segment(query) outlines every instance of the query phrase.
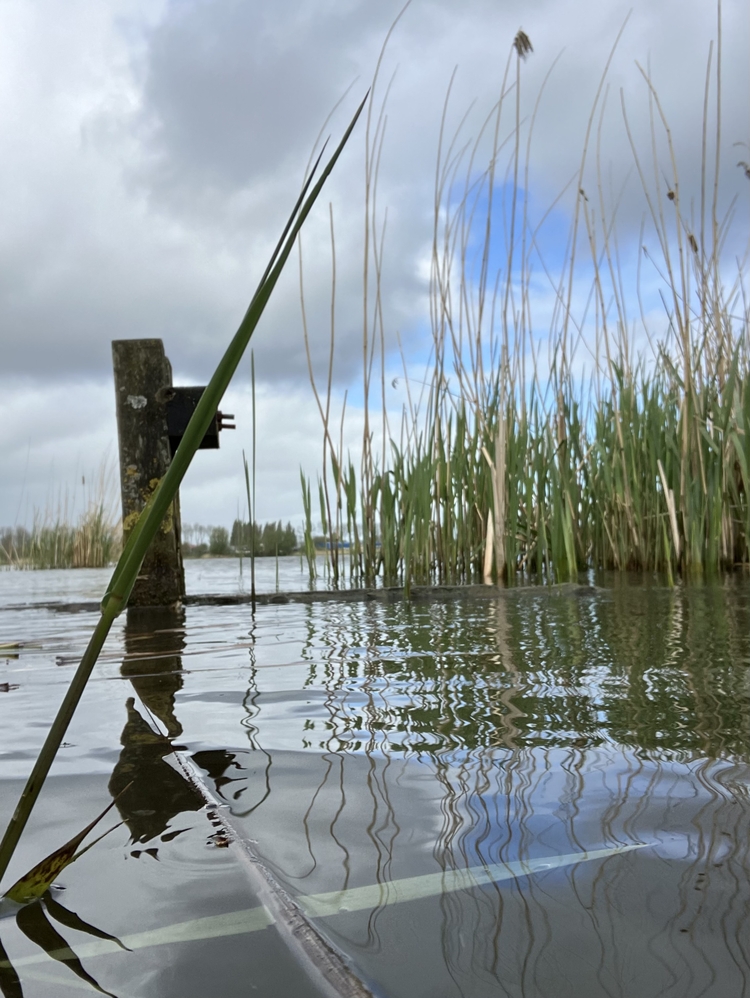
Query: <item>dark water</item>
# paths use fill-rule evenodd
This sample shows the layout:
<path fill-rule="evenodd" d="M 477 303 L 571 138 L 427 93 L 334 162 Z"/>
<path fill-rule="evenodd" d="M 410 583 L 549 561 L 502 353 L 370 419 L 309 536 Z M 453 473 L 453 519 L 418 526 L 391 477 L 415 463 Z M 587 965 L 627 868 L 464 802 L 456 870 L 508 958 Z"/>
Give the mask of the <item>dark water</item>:
<path fill-rule="evenodd" d="M 498 599 L 428 604 L 330 604 L 224 608 L 193 606 L 175 613 L 132 612 L 113 634 L 25 837 L 7 883 L 83 826 L 131 781 L 117 806 L 124 824 L 64 872 L 60 891 L 29 917 L 0 921 L 0 937 L 8 958 L 0 967 L 3 994 L 54 995 L 95 990 L 51 941 L 47 923 L 71 945 L 88 977 L 117 996 L 318 995 L 265 913 L 245 873 L 238 844 L 226 847 L 214 814 L 175 759 L 194 766 L 230 823 L 374 993 L 401 998 L 622 996 L 626 998 L 722 998 L 750 994 L 750 765 L 750 581 L 740 578 L 674 589 L 625 578 L 601 580 L 601 586 L 516 590 Z M 32 607 L 0 610 L 0 642 L 27 642 L 0 653 L 0 775 L 0 810 L 9 814 L 95 617 Z M 55 904 L 130 947 L 129 953 L 65 918 Z M 21 603 L 23 579 L 11 583 L 0 578 L 0 604 Z"/>

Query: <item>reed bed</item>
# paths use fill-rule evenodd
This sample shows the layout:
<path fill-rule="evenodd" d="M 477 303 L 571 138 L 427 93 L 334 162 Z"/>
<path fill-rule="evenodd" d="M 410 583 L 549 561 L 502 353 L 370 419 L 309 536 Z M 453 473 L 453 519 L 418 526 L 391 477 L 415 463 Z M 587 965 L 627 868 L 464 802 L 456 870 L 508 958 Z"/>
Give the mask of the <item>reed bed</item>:
<path fill-rule="evenodd" d="M 34 524 L 28 549 L 21 554 L 21 564 L 25 567 L 39 569 L 58 568 L 105 567 L 115 562 L 121 547 L 118 524 L 114 523 L 102 505 L 94 504 L 80 516 L 77 523 L 72 525 L 62 520 L 51 522 L 42 520 Z"/>
<path fill-rule="evenodd" d="M 476 139 L 447 134 L 447 99 L 437 156 L 430 290 L 431 355 L 424 378 L 415 380 L 404 359 L 407 398 L 396 434 L 386 401 L 386 357 L 381 284 L 384 228 L 375 213 L 375 189 L 383 139 L 385 101 L 369 116 L 366 140 L 363 374 L 364 434 L 358 462 L 343 451 L 343 418 L 335 428 L 331 406 L 334 333 L 325 395 L 311 375 L 323 423 L 323 469 L 317 487 L 323 529 L 329 539 L 325 568 L 335 584 L 347 573 L 357 582 L 460 582 L 530 574 L 555 582 L 592 568 L 665 573 L 669 579 L 750 564 L 750 382 L 748 308 L 743 286 L 748 257 L 724 252 L 737 205 L 720 215 L 721 84 L 719 23 L 718 56 L 710 48 L 703 111 L 700 192 L 683 203 L 677 159 L 668 122 L 648 74 L 639 65 L 650 117 L 650 149 L 637 148 L 624 100 L 620 108 L 643 201 L 643 219 L 635 285 L 629 288 L 617 232 L 618 199 L 605 196 L 602 138 L 609 54 L 589 118 L 578 172 L 553 208 L 567 202 L 570 229 L 564 259 L 553 267 L 543 257 L 528 198 L 532 134 L 541 93 L 529 123 L 521 118 L 522 66 L 534 49 L 521 31 L 510 50 L 500 97 Z M 658 332 L 645 301 L 643 269 L 658 277 L 664 316 Z M 541 269 L 554 302 L 542 333 L 535 312 Z M 314 575 L 311 483 L 303 476 L 308 562 Z M 377 430 L 372 414 L 378 393 L 381 411 Z M 476 167 L 490 137 L 486 168 Z M 344 538 L 350 546 L 346 562 L 338 549 Z M 331 220 L 335 288 L 335 242 Z"/>
<path fill-rule="evenodd" d="M 94 476 L 93 484 L 87 488 L 85 475 L 82 480 L 82 512 L 75 514 L 76 501 L 67 493 L 48 503 L 44 510 L 34 509 L 31 529 L 19 527 L 0 532 L 0 564 L 26 569 L 89 568 L 105 567 L 116 561 L 121 549 L 121 530 L 118 513 L 119 497 L 116 487 L 114 466 L 105 459 Z"/>

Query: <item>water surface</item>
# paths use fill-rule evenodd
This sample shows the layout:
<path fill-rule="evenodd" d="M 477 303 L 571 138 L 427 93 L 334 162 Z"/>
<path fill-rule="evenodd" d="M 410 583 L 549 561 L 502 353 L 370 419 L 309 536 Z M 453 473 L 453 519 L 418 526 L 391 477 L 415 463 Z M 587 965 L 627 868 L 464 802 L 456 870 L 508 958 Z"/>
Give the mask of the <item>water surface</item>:
<path fill-rule="evenodd" d="M 521 996 L 725 997 L 750 993 L 748 846 L 750 842 L 750 583 L 741 577 L 675 589 L 621 576 L 593 586 L 514 590 L 498 598 L 434 603 L 334 603 L 249 607 L 190 606 L 177 612 L 131 611 L 112 634 L 13 866 L 17 875 L 76 830 L 133 780 L 118 806 L 124 824 L 65 872 L 63 903 L 88 922 L 124 940 L 151 933 L 133 952 L 106 952 L 85 933 L 58 927 L 101 987 L 122 996 L 317 994 L 274 929 L 233 914 L 259 909 L 235 844 L 225 849 L 204 800 L 175 761 L 175 752 L 197 770 L 232 825 L 376 994 L 407 998 Z M 9 813 L 94 621 L 93 612 L 64 613 L 37 604 L 101 595 L 101 579 L 66 573 L 0 573 L 0 643 L 23 642 L 0 655 L 0 810 Z M 3 944 L 26 996 L 93 988 L 7 920 L 0 925 Z M 236 562 L 200 562 L 203 592 L 230 592 L 236 584 Z"/>

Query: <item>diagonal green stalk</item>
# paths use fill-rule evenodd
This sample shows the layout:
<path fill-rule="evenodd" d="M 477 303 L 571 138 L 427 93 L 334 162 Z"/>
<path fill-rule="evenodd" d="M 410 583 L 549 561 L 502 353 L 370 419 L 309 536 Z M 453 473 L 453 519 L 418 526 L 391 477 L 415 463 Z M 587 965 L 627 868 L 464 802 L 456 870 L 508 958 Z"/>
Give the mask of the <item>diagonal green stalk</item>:
<path fill-rule="evenodd" d="M 249 519 L 251 524 L 251 602 L 253 614 L 255 613 L 256 605 L 255 572 L 256 547 L 255 540 L 256 535 L 253 517 L 256 516 L 256 404 L 255 379 L 254 352 L 251 350 L 251 384 L 252 406 L 252 515 Z M 250 492 L 248 488 L 248 505 L 250 505 Z M 245 471 L 247 476 L 247 465 Z"/>
<path fill-rule="evenodd" d="M 181 482 L 235 372 L 287 260 L 299 232 L 349 138 L 369 96 L 368 92 L 353 117 L 338 146 L 313 187 L 314 174 L 322 156 L 322 152 L 306 181 L 242 321 L 200 400 L 167 472 L 152 494 L 126 544 L 101 604 L 101 616 L 50 729 L 0 845 L 0 879 L 6 870 L 114 620 L 125 608 L 146 552 L 178 492 Z"/>

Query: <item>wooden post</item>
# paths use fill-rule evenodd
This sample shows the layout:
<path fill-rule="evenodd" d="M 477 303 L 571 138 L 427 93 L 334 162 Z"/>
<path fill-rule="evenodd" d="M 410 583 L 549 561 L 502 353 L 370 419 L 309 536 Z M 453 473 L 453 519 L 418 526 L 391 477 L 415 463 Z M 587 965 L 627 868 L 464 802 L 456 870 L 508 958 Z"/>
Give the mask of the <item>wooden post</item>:
<path fill-rule="evenodd" d="M 171 459 L 166 414 L 166 403 L 171 395 L 172 371 L 160 339 L 113 340 L 112 345 L 118 430 L 123 522 L 123 537 L 126 541 L 144 505 L 169 466 Z M 185 594 L 184 574 L 181 547 L 179 500 L 177 496 L 149 549 L 129 601 L 130 606 L 169 606 L 178 603 Z"/>

